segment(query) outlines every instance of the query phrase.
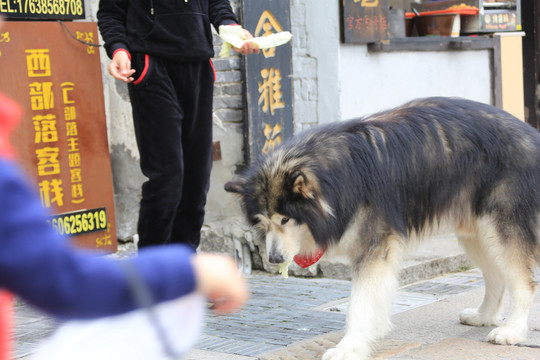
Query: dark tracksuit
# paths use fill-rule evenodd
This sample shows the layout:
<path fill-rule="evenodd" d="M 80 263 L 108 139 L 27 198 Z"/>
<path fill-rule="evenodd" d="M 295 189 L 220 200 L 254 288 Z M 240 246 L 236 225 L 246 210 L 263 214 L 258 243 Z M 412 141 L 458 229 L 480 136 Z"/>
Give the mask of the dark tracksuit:
<path fill-rule="evenodd" d="M 131 57 L 135 80 L 129 86 L 129 90 L 142 172 L 149 179 L 143 185 L 138 227 L 139 247 L 175 242 L 187 243 L 196 248 L 200 240 L 200 232 L 204 219 L 204 210 L 209 184 L 212 161 L 212 104 L 215 75 L 210 58 L 214 55 L 210 24 L 216 26 L 234 24 L 236 20 L 228 0 L 101 0 L 97 16 L 99 29 L 104 40 L 107 53 L 111 58 L 116 51 L 126 50 Z"/>

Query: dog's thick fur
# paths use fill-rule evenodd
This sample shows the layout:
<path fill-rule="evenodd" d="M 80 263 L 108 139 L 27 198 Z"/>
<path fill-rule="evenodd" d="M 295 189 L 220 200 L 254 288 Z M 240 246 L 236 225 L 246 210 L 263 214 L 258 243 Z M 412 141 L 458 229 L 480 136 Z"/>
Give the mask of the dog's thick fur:
<path fill-rule="evenodd" d="M 466 309 L 459 314 L 462 323 L 477 326 L 498 325 L 488 335 L 489 341 L 499 344 L 514 344 L 524 341 L 527 331 L 527 316 L 535 294 L 534 274 L 540 259 L 540 135 L 536 130 L 507 113 L 491 106 L 462 99 L 444 98 L 427 98 L 413 101 L 395 109 L 362 118 L 321 127 L 292 138 L 243 175 L 225 185 L 227 191 L 239 194 L 247 220 L 265 233 L 267 254 L 271 263 L 289 262 L 298 253 L 309 252 L 318 247 L 328 247 L 327 255 L 346 255 L 352 264 L 353 281 L 345 335 L 339 344 L 325 353 L 324 360 L 365 359 L 369 357 L 372 343 L 389 331 L 391 299 L 398 285 L 397 277 L 404 254 L 413 245 L 438 231 L 454 231 L 471 258 L 483 271 L 486 287 L 484 302 L 476 309 Z M 507 289 L 513 306 L 502 324 L 503 296 Z"/>

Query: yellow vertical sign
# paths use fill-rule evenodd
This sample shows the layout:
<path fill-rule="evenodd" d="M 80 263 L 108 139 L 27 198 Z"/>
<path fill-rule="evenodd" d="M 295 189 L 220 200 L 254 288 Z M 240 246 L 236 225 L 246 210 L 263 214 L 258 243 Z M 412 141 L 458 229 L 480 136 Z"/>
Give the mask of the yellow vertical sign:
<path fill-rule="evenodd" d="M 289 43 L 282 46 L 262 50 L 259 54 L 250 56 L 245 58 L 247 102 L 247 134 L 246 159 L 248 163 L 253 159 L 272 151 L 288 138 L 293 136 L 294 123 L 293 119 L 292 62 L 292 45 Z M 291 7 L 290 0 L 271 1 L 249 0 L 242 0 L 244 27 L 250 30 L 255 37 L 266 37 L 284 31 L 290 31 L 290 15 Z"/>
<path fill-rule="evenodd" d="M 269 113 L 273 116 L 276 110 L 284 108 L 286 104 L 283 100 L 283 94 L 281 90 L 281 82 L 282 78 L 280 68 L 268 67 L 260 70 L 260 78 L 262 80 L 258 82 L 258 90 L 260 94 L 258 103 L 264 113 Z M 283 29 L 281 25 L 270 11 L 264 10 L 259 19 L 255 32 L 255 36 L 268 36 L 283 31 Z M 267 154 L 282 142 L 281 133 L 281 126 L 278 122 L 272 127 L 269 123 L 265 123 L 263 131 L 266 140 L 262 149 L 263 153 Z M 270 58 L 275 56 L 276 52 L 276 48 L 263 49 L 262 53 L 265 58 Z"/>

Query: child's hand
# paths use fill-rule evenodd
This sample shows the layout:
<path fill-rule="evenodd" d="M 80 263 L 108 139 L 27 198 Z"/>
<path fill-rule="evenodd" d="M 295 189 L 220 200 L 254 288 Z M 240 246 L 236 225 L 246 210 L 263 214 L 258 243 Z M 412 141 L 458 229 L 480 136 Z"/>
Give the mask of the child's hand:
<path fill-rule="evenodd" d="M 244 280 L 239 273 L 237 268 L 233 260 L 226 256 L 215 254 L 198 254 L 193 256 L 192 261 L 197 283 L 197 290 L 207 297 L 209 301 L 213 303 L 212 310 L 219 314 L 226 314 L 237 310 L 243 306 L 248 297 L 247 287 Z"/>

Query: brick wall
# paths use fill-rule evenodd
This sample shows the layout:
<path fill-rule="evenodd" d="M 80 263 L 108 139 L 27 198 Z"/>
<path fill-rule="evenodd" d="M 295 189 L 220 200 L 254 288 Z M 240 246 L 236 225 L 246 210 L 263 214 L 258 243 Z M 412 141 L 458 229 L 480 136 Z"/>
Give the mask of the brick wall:
<path fill-rule="evenodd" d="M 319 123 L 317 108 L 318 98 L 318 89 L 317 76 L 318 66 L 317 59 L 309 55 L 308 47 L 308 39 L 309 33 L 306 27 L 307 19 L 307 7 L 310 6 L 308 0 L 291 0 L 291 31 L 293 35 L 293 69 L 294 79 L 293 83 L 294 101 L 294 117 L 296 133 L 303 131 Z"/>

